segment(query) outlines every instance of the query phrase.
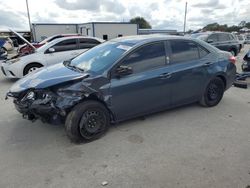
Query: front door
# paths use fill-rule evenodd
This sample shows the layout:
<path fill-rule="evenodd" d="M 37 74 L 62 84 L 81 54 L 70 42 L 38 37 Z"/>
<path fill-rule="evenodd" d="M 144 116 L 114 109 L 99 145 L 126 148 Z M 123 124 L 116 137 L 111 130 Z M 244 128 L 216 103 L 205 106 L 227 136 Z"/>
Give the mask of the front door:
<path fill-rule="evenodd" d="M 63 61 L 68 60 L 76 56 L 80 53 L 78 47 L 77 43 L 77 39 L 66 39 L 50 47 L 52 48 L 56 51 L 52 52 L 50 52 L 48 48 L 45 52 L 45 55 L 47 66 L 62 62 Z"/>
<path fill-rule="evenodd" d="M 115 113 L 117 120 L 121 120 L 129 118 L 143 114 L 152 112 L 157 111 L 162 108 L 167 106 L 170 104 L 171 96 L 170 91 L 171 93 L 170 85 L 168 79 L 168 73 L 171 72 L 170 68 L 166 63 L 165 42 L 157 42 L 145 45 L 136 49 L 126 57 L 121 62 L 120 66 L 126 66 L 132 68 L 133 73 L 129 75 L 118 77 L 113 74 L 111 80 L 111 85 L 110 90 L 112 97 L 112 111 Z"/>

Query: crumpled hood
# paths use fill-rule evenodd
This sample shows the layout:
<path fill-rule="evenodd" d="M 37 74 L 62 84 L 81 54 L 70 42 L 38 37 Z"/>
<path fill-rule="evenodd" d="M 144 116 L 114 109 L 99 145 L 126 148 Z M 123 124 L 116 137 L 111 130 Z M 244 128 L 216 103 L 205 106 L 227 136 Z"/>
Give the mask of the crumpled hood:
<path fill-rule="evenodd" d="M 23 78 L 19 80 L 10 88 L 10 92 L 15 93 L 17 93 L 31 88 L 40 89 L 49 87 L 58 84 L 72 80 L 73 80 L 81 78 L 86 77 L 90 74 L 88 73 L 82 73 L 71 70 L 64 66 L 63 63 L 59 63 L 45 68 L 43 68 L 37 72 L 30 75 L 28 75 Z"/>

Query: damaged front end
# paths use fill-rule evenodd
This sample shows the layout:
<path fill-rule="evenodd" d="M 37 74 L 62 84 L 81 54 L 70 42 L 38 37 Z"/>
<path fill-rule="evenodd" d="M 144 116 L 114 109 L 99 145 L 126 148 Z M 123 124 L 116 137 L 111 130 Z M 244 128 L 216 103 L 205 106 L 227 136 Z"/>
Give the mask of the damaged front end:
<path fill-rule="evenodd" d="M 33 121 L 40 118 L 44 122 L 55 124 L 60 124 L 64 122 L 67 114 L 73 107 L 85 98 L 91 93 L 93 93 L 93 91 L 85 86 L 83 86 L 81 82 L 68 86 L 61 87 L 42 89 L 31 89 L 24 91 L 20 93 L 16 93 L 8 92 L 7 94 L 7 98 L 10 97 L 14 99 L 15 108 L 22 114 L 24 118 Z"/>

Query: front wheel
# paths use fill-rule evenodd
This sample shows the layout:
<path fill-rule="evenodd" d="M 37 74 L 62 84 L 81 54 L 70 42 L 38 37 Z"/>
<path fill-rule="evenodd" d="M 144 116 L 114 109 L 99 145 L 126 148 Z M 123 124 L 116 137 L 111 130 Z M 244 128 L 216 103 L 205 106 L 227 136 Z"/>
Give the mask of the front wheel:
<path fill-rule="evenodd" d="M 24 68 L 23 76 L 24 75 L 25 76 L 26 75 L 36 71 L 40 68 L 44 66 L 38 63 L 32 63 L 28 65 Z"/>
<path fill-rule="evenodd" d="M 66 119 L 65 126 L 67 135 L 70 139 L 71 141 L 76 142 L 87 141 L 91 141 L 100 138 L 108 129 L 110 122 L 110 118 L 109 113 L 105 106 L 102 104 L 96 101 L 86 101 L 77 105 L 76 105 L 68 115 Z"/>
<path fill-rule="evenodd" d="M 217 105 L 221 100 L 223 96 L 225 87 L 224 84 L 224 82 L 219 78 L 215 78 L 211 80 L 207 86 L 203 95 L 200 101 L 200 104 L 203 106 L 212 107 Z"/>

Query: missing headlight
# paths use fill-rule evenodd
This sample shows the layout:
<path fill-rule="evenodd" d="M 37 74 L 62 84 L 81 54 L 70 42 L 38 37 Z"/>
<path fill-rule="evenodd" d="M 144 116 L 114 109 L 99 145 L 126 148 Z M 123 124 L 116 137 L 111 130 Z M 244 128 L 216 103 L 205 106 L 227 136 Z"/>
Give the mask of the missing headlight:
<path fill-rule="evenodd" d="M 31 92 L 27 93 L 25 97 L 26 97 L 26 99 L 30 100 L 34 100 L 35 98 L 35 93 L 33 91 L 29 91 Z"/>

